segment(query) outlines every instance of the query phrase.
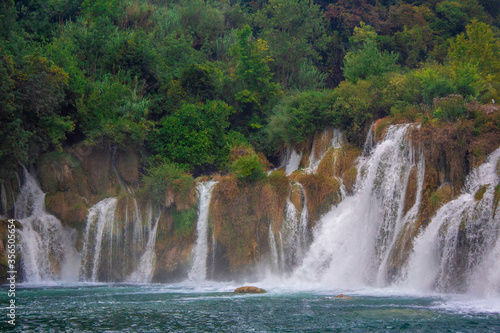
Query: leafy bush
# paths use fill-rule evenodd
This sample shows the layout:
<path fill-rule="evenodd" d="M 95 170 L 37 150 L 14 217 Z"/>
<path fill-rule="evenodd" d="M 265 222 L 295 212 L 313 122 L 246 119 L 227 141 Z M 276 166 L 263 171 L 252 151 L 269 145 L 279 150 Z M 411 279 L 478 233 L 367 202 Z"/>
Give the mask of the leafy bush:
<path fill-rule="evenodd" d="M 243 183 L 248 183 L 253 182 L 264 179 L 266 175 L 263 169 L 263 167 L 257 155 L 254 154 L 242 156 L 235 161 L 231 166 L 231 170 L 236 176 L 239 181 Z"/>
<path fill-rule="evenodd" d="M 182 165 L 196 171 L 206 169 L 213 166 L 218 167 L 225 165 L 229 151 L 226 137 L 229 125 L 228 117 L 234 110 L 225 103 L 220 101 L 210 101 L 205 104 L 191 104 L 185 103 L 174 114 L 165 117 L 159 122 L 157 127 L 152 133 L 149 144 L 154 153 L 158 154 L 171 161 Z"/>
<path fill-rule="evenodd" d="M 63 105 L 68 79 L 68 74 L 45 57 L 37 55 L 25 56 L 16 62 L 0 48 L 0 74 L 2 78 L 0 86 L 0 157 L 14 166 L 17 161 L 24 163 L 32 162 L 39 154 L 49 149 L 60 150 L 67 133 L 71 132 L 74 128 L 74 120 L 63 112 Z"/>
<path fill-rule="evenodd" d="M 181 235 L 185 237 L 194 231 L 197 219 L 197 211 L 196 207 L 192 207 L 188 209 L 183 211 L 177 211 L 177 210 L 173 212 L 174 228 L 174 232 Z"/>
<path fill-rule="evenodd" d="M 194 178 L 189 174 L 185 172 L 185 170 L 174 164 L 168 163 L 160 163 L 162 164 L 155 165 L 149 168 L 148 174 L 143 177 L 143 190 L 150 199 L 160 204 L 165 203 L 168 190 L 180 199 L 185 199 L 194 186 Z"/>
<path fill-rule="evenodd" d="M 87 135 L 87 142 L 90 144 L 99 144 L 110 143 L 127 146 L 133 145 L 142 144 L 146 137 L 149 129 L 149 123 L 146 119 L 149 101 L 140 94 L 137 88 L 134 88 L 127 84 L 122 83 L 115 78 L 110 76 L 105 76 L 102 81 L 90 82 L 87 88 L 87 94 L 81 97 L 77 102 L 77 110 L 84 133 Z"/>
<path fill-rule="evenodd" d="M 336 99 L 335 93 L 329 89 L 322 91 L 312 91 L 299 93 L 284 98 L 274 109 L 267 127 L 267 131 L 270 141 L 280 146 L 299 144 L 303 142 L 316 133 L 331 125 L 336 124 L 336 119 L 332 109 Z"/>
<path fill-rule="evenodd" d="M 437 118 L 441 120 L 454 120 L 466 117 L 468 114 L 464 99 L 461 95 L 451 95 L 444 98 L 434 98 L 434 106 L 435 110 L 434 114 L 434 118 Z"/>
<path fill-rule="evenodd" d="M 383 52 L 379 50 L 375 40 L 376 34 L 373 28 L 361 22 L 360 27 L 356 27 L 354 35 L 351 39 L 351 44 L 355 44 L 353 50 L 347 53 L 344 59 L 344 64 L 343 71 L 346 79 L 355 83 L 359 80 L 365 80 L 371 77 L 381 75 L 385 73 L 394 71 L 398 68 L 395 65 L 399 55 L 393 53 Z"/>

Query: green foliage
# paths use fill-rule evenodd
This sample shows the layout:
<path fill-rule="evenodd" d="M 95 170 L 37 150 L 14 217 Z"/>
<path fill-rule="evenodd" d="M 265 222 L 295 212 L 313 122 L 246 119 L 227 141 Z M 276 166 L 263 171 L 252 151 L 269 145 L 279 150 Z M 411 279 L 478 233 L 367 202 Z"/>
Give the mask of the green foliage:
<path fill-rule="evenodd" d="M 0 156 L 7 162 L 14 163 L 18 161 L 22 163 L 32 162 L 39 154 L 51 148 L 56 150 L 61 149 L 61 143 L 65 138 L 67 133 L 72 131 L 75 123 L 67 116 L 62 113 L 62 104 L 65 96 L 64 91 L 67 84 L 68 74 L 45 58 L 37 55 L 27 56 L 15 62 L 8 54 L 0 52 L 0 68 L 3 78 L 0 88 L 1 107 L 0 120 Z"/>
<path fill-rule="evenodd" d="M 255 154 L 250 154 L 239 157 L 236 161 L 234 161 L 231 166 L 231 170 L 236 176 L 238 180 L 242 183 L 249 183 L 258 181 L 264 179 L 266 175 L 263 169 L 263 167 L 257 155 Z"/>
<path fill-rule="evenodd" d="M 284 146 L 298 144 L 302 143 L 316 133 L 331 125 L 338 125 L 336 117 L 332 110 L 336 97 L 333 91 L 329 90 L 298 93 L 284 98 L 275 108 L 269 122 L 267 129 L 270 141 L 277 145 Z"/>
<path fill-rule="evenodd" d="M 500 97 L 499 43 L 495 28 L 498 9 L 486 0 L 394 1 L 340 1 L 315 3 L 311 0 L 277 0 L 250 2 L 186 0 L 173 1 L 113 0 L 5 0 L 0 3 L 0 164 L 33 161 L 41 152 L 53 150 L 85 140 L 92 144 L 124 145 L 143 150 L 150 159 L 177 163 L 197 173 L 226 170 L 231 146 L 251 144 L 256 151 L 271 154 L 280 146 L 303 143 L 328 125 L 347 129 L 349 139 L 356 141 L 371 120 L 391 114 L 402 120 L 425 122 L 434 118 L 445 121 L 473 117 L 476 131 L 500 122 L 486 121 L 479 111 L 468 112 L 463 105 L 475 98 L 484 103 Z M 449 95 L 462 95 L 459 102 Z M 321 90 L 325 85 L 334 90 Z"/>
<path fill-rule="evenodd" d="M 488 100 L 492 98 L 497 98 L 500 90 L 500 51 L 500 40 L 496 38 L 490 26 L 484 23 L 474 21 L 467 26 L 467 31 L 457 36 L 456 39 L 452 40 L 448 56 L 451 64 L 455 67 L 457 72 L 461 73 L 473 69 L 478 76 L 475 81 L 481 80 L 480 87 L 480 92 L 483 100 Z"/>
<path fill-rule="evenodd" d="M 374 119 L 384 117 L 390 108 L 391 100 L 387 98 L 388 94 L 382 87 L 386 84 L 387 77 L 375 77 L 370 81 L 361 80 L 356 83 L 349 81 L 343 81 L 335 91 L 336 100 L 333 107 L 337 126 L 346 129 L 348 138 L 356 142 L 363 139 L 359 135 L 364 125 Z"/>
<path fill-rule="evenodd" d="M 321 53 L 326 50 L 331 39 L 326 32 L 326 22 L 319 6 L 310 0 L 270 0 L 255 16 L 255 23 L 261 30 L 260 36 L 268 42 L 271 56 L 274 61 L 271 65 L 272 71 L 276 74 L 278 82 L 287 87 L 302 90 L 311 86 L 307 81 L 303 81 L 300 73 L 303 66 L 314 67 L 322 60 Z"/>
<path fill-rule="evenodd" d="M 372 28 L 361 22 L 360 28 L 355 28 L 355 33 L 351 40 L 351 44 L 354 46 L 354 50 L 347 53 L 344 59 L 344 65 L 343 70 L 345 78 L 350 81 L 355 82 L 359 80 L 365 80 L 374 76 L 378 76 L 388 72 L 397 71 L 395 64 L 399 55 L 393 53 L 383 52 L 380 51 L 375 41 L 376 34 Z"/>
<path fill-rule="evenodd" d="M 468 116 L 468 112 L 467 107 L 463 98 L 461 95 L 451 95 L 444 98 L 436 98 L 434 101 L 434 107 L 435 109 L 433 117 L 442 120 L 455 120 L 460 118 L 464 118 Z"/>
<path fill-rule="evenodd" d="M 231 53 L 236 59 L 236 66 L 235 71 L 237 86 L 237 91 L 234 97 L 249 108 L 260 108 L 272 98 L 279 90 L 279 85 L 271 82 L 272 75 L 268 64 L 273 60 L 266 54 L 268 49 L 266 42 L 261 39 L 251 42 L 249 40 L 252 33 L 250 26 L 246 25 L 237 33 L 237 41 L 231 49 Z"/>
<path fill-rule="evenodd" d="M 211 101 L 204 104 L 183 104 L 180 109 L 173 114 L 162 119 L 151 135 L 150 146 L 154 153 L 158 154 L 173 162 L 183 165 L 192 169 L 196 168 L 198 170 L 214 165 L 219 167 L 225 164 L 227 160 L 228 150 L 226 143 L 226 137 L 229 125 L 228 118 L 234 110 L 225 103 L 220 101 Z"/>
<path fill-rule="evenodd" d="M 190 207 L 189 209 L 182 211 L 177 211 L 177 210 L 173 212 L 174 228 L 174 232 L 179 235 L 186 237 L 190 235 L 195 229 L 197 218 L 197 211 L 196 207 Z"/>
<path fill-rule="evenodd" d="M 194 180 L 192 176 L 184 171 L 185 170 L 174 164 L 168 163 L 159 163 L 150 167 L 147 175 L 143 176 L 142 180 L 143 184 L 143 190 L 150 199 L 160 204 L 165 203 L 167 192 L 169 190 L 180 195 L 181 199 L 185 199 L 194 185 Z"/>
<path fill-rule="evenodd" d="M 220 72 L 209 63 L 205 65 L 194 64 L 187 67 L 181 77 L 181 83 L 183 87 L 190 95 L 194 96 L 196 100 L 204 102 L 210 100 L 216 99 L 221 93 L 221 85 Z"/>
<path fill-rule="evenodd" d="M 120 82 L 115 78 L 107 75 L 102 81 L 98 81 L 90 82 L 86 88 L 86 94 L 81 97 L 77 102 L 77 110 L 83 131 L 87 136 L 87 143 L 95 145 L 110 143 L 127 146 L 137 144 L 141 144 L 146 138 L 150 124 L 146 119 L 148 112 L 148 100 L 140 94 L 138 87 L 133 87 L 128 84 Z"/>
<path fill-rule="evenodd" d="M 437 4 L 435 10 L 437 19 L 433 23 L 433 28 L 445 37 L 445 38 L 450 37 L 463 32 L 467 24 L 474 18 L 480 18 L 485 19 L 484 9 L 480 6 L 476 0 L 465 0 L 461 1 L 451 0 L 444 0 Z"/>
<path fill-rule="evenodd" d="M 433 99 L 437 97 L 443 97 L 447 96 L 456 92 L 454 88 L 450 73 L 446 68 L 438 66 L 432 67 L 426 67 L 420 70 L 414 72 L 413 75 L 420 84 L 423 101 L 428 104 L 432 104 Z"/>
<path fill-rule="evenodd" d="M 103 16 L 115 18 L 118 13 L 118 0 L 84 0 L 82 4 L 81 3 L 81 8 L 83 15 L 89 17 L 87 18 L 93 19 L 98 18 Z"/>

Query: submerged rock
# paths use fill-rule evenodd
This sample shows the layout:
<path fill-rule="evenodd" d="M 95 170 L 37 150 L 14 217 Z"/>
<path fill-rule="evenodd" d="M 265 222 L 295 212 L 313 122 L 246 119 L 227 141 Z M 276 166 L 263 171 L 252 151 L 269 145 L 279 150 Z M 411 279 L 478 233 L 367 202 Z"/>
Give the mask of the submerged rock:
<path fill-rule="evenodd" d="M 348 296 L 347 296 L 343 294 L 338 294 L 340 295 L 335 296 L 335 299 L 348 300 L 352 300 L 355 298 Z"/>
<path fill-rule="evenodd" d="M 242 286 L 244 287 L 240 287 L 235 290 L 234 289 L 234 293 L 239 293 L 246 294 L 244 293 L 256 294 L 260 294 L 265 293 L 267 292 L 263 289 L 257 287 L 251 286 Z"/>

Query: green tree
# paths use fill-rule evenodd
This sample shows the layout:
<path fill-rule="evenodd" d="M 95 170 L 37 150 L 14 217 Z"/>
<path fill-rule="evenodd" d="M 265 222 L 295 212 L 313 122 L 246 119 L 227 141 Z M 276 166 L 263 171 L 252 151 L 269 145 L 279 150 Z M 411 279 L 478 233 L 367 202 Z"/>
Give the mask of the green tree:
<path fill-rule="evenodd" d="M 274 146 L 283 146 L 299 144 L 303 142 L 328 126 L 339 125 L 332 110 L 336 98 L 333 90 L 326 90 L 322 91 L 311 91 L 298 93 L 284 98 L 274 109 L 266 129 L 268 138 Z"/>
<path fill-rule="evenodd" d="M 482 22 L 474 21 L 467 26 L 466 32 L 457 36 L 451 43 L 448 55 L 448 59 L 457 72 L 465 72 L 468 68 L 475 67 L 479 72 L 480 76 L 483 81 L 482 86 L 482 90 L 483 100 L 494 98 L 498 98 L 500 87 L 500 40 L 496 38 L 490 26 Z"/>
<path fill-rule="evenodd" d="M 141 95 L 137 86 L 132 86 L 128 84 L 120 82 L 115 78 L 109 75 L 98 81 L 89 82 L 85 93 L 77 100 L 77 107 L 78 117 L 83 131 L 87 137 L 86 139 L 89 144 L 100 145 L 109 143 L 127 146 L 139 145 L 143 143 L 147 135 L 150 124 L 146 119 L 149 110 L 148 106 L 149 102 L 148 99 Z"/>
<path fill-rule="evenodd" d="M 372 27 L 361 22 L 360 26 L 354 29 L 354 34 L 349 42 L 353 47 L 352 51 L 348 52 L 344 59 L 344 65 L 343 69 L 345 78 L 350 81 L 355 82 L 359 80 L 363 80 L 397 70 L 396 63 L 398 55 L 379 50 L 375 39 L 377 35 L 375 31 Z"/>
<path fill-rule="evenodd" d="M 205 104 L 184 104 L 173 114 L 162 119 L 152 133 L 149 144 L 152 151 L 165 159 L 179 164 L 198 172 L 213 167 L 220 167 L 226 163 L 228 156 L 227 133 L 229 125 L 228 118 L 234 110 L 222 101 L 210 101 Z"/>
<path fill-rule="evenodd" d="M 317 87 L 305 86 L 300 73 L 306 71 L 317 71 L 315 64 L 321 61 L 321 52 L 326 50 L 331 39 L 326 32 L 326 23 L 320 7 L 311 0 L 270 0 L 265 7 L 257 12 L 255 16 L 255 24 L 261 29 L 260 36 L 268 42 L 271 56 L 274 60 L 270 67 L 276 75 L 277 81 L 286 87 L 306 90 Z M 320 75 L 315 76 L 320 80 Z"/>
<path fill-rule="evenodd" d="M 266 42 L 261 39 L 251 41 L 251 28 L 246 24 L 237 34 L 237 41 L 231 49 L 231 53 L 236 61 L 232 82 L 228 83 L 233 86 L 235 102 L 239 105 L 239 113 L 235 114 L 232 123 L 244 131 L 248 131 L 254 128 L 259 128 L 267 115 L 269 101 L 280 92 L 280 86 L 272 81 L 272 74 L 269 67 L 269 63 L 273 60 L 267 54 L 268 47 Z"/>
<path fill-rule="evenodd" d="M 62 104 L 64 100 L 68 77 L 67 73 L 45 58 L 37 55 L 26 56 L 17 62 L 8 54 L 1 52 L 0 67 L 3 78 L 0 85 L 1 110 L 0 119 L 0 158 L 7 162 L 19 162 L 24 163 L 31 162 L 42 152 L 52 149 L 61 149 L 61 143 L 65 138 L 67 133 L 73 130 L 74 124 L 71 118 L 63 113 Z"/>

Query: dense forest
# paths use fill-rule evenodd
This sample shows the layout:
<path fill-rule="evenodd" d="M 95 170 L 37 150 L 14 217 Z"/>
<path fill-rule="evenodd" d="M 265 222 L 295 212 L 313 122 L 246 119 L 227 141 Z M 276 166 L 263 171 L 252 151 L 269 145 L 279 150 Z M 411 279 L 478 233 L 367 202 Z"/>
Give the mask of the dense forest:
<path fill-rule="evenodd" d="M 264 168 L 271 162 L 277 165 L 279 153 L 287 147 L 304 145 L 316 133 L 327 127 L 343 128 L 351 142 L 359 144 L 372 121 L 386 117 L 394 122 L 418 121 L 425 126 L 439 126 L 443 123 L 461 121 L 475 134 L 500 128 L 498 112 L 489 117 L 478 107 L 500 99 L 500 1 L 496 0 L 314 0 L 240 0 L 218 1 L 188 0 L 0 0 L 0 162 L 1 178 L 18 165 L 34 163 L 42 152 L 58 150 L 79 142 L 98 147 L 129 147 L 141 152 L 145 186 L 158 191 L 157 176 L 181 184 L 185 176 L 232 172 L 242 181 L 253 181 L 265 177 Z M 247 152 L 238 156 L 238 148 Z"/>

